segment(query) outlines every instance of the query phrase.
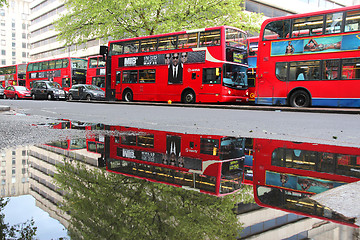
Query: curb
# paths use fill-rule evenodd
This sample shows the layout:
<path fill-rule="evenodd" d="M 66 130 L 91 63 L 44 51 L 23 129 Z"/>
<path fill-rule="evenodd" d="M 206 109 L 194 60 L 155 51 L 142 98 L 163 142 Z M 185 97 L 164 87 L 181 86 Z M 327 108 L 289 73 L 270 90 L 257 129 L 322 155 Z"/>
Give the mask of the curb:
<path fill-rule="evenodd" d="M 319 113 L 345 114 L 360 114 L 360 108 L 339 108 L 317 107 L 299 108 L 284 106 L 275 106 L 253 105 L 238 105 L 216 104 L 203 104 L 199 103 L 195 104 L 190 104 L 172 103 L 170 104 L 162 102 L 135 102 L 113 101 L 88 101 L 82 100 L 74 101 L 76 100 L 70 101 L 67 102 L 95 103 L 98 104 L 113 104 L 132 105 L 155 106 L 180 107 L 205 108 L 221 109 L 244 110 L 269 111 L 278 112 L 296 112 Z"/>
<path fill-rule="evenodd" d="M 9 111 L 10 109 L 10 107 L 8 106 L 4 106 L 0 105 L 0 111 Z"/>

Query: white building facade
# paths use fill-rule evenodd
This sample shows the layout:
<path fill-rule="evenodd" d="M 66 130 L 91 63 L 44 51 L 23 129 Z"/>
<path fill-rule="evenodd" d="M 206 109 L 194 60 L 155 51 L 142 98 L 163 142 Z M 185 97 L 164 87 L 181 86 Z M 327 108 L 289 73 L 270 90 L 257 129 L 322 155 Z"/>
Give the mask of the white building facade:
<path fill-rule="evenodd" d="M 29 6 L 30 0 L 9 0 L 8 6 L 4 6 L 0 8 L 0 66 L 5 66 L 29 62 L 29 17 L 30 11 Z"/>

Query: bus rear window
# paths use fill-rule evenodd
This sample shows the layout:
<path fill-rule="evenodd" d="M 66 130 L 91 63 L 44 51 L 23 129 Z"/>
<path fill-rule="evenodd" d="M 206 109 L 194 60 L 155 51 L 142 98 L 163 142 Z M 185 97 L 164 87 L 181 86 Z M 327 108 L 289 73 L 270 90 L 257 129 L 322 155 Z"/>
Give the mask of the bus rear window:
<path fill-rule="evenodd" d="M 289 38 L 290 26 L 290 20 L 280 20 L 282 21 L 277 21 L 271 22 L 267 24 L 264 30 L 263 36 L 263 40 L 267 40 L 280 39 Z"/>

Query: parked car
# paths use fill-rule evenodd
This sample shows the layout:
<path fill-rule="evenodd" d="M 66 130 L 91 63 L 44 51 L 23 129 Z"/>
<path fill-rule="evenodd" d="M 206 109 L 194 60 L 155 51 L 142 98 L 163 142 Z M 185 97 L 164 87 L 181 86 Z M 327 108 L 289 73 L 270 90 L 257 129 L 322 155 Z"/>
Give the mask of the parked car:
<path fill-rule="evenodd" d="M 7 86 L 4 90 L 4 98 L 10 98 L 19 99 L 19 98 L 23 99 L 27 98 L 31 98 L 30 91 L 30 90 L 23 86 L 14 86 L 10 85 L 12 86 Z"/>
<path fill-rule="evenodd" d="M 50 81 L 36 81 L 35 83 L 34 81 L 31 91 L 31 95 L 32 99 L 46 99 L 50 100 L 55 99 L 59 100 L 60 99 L 66 99 L 66 91 L 62 89 L 59 83 Z"/>
<path fill-rule="evenodd" d="M 4 98 L 4 88 L 0 83 L 0 98 Z"/>
<path fill-rule="evenodd" d="M 104 100 L 105 98 L 105 92 L 100 88 L 94 85 L 84 84 L 76 84 L 78 85 L 73 85 L 71 89 L 69 90 L 68 97 L 69 100 L 77 99 L 81 100 L 85 99 L 89 101 L 92 100 Z"/>

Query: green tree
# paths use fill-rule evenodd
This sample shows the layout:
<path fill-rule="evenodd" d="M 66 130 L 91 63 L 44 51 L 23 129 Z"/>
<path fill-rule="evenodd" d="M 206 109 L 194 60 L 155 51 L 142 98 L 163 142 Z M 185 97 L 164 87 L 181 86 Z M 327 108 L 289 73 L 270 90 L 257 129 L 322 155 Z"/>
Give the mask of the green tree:
<path fill-rule="evenodd" d="M 65 41 L 67 45 L 75 44 L 79 44 L 93 38 L 110 38 L 117 39 L 172 32 L 213 26 L 226 25 L 237 27 L 244 30 L 254 31 L 258 31 L 260 26 L 260 19 L 261 15 L 243 11 L 243 0 L 126 0 L 122 1 L 114 0 L 66 0 L 66 7 L 71 10 L 60 18 L 55 24 L 56 30 L 59 31 L 59 38 Z"/>
<path fill-rule="evenodd" d="M 66 192 L 62 209 L 69 213 L 71 217 L 68 232 L 71 239 L 195 239 L 234 239 L 242 228 L 234 212 L 234 205 L 242 199 L 242 194 L 234 194 L 221 198 L 162 184 L 159 184 L 107 172 L 101 169 L 91 169 L 79 163 L 75 164 L 65 162 L 63 166 L 58 166 L 58 172 L 55 176 L 56 182 Z"/>

